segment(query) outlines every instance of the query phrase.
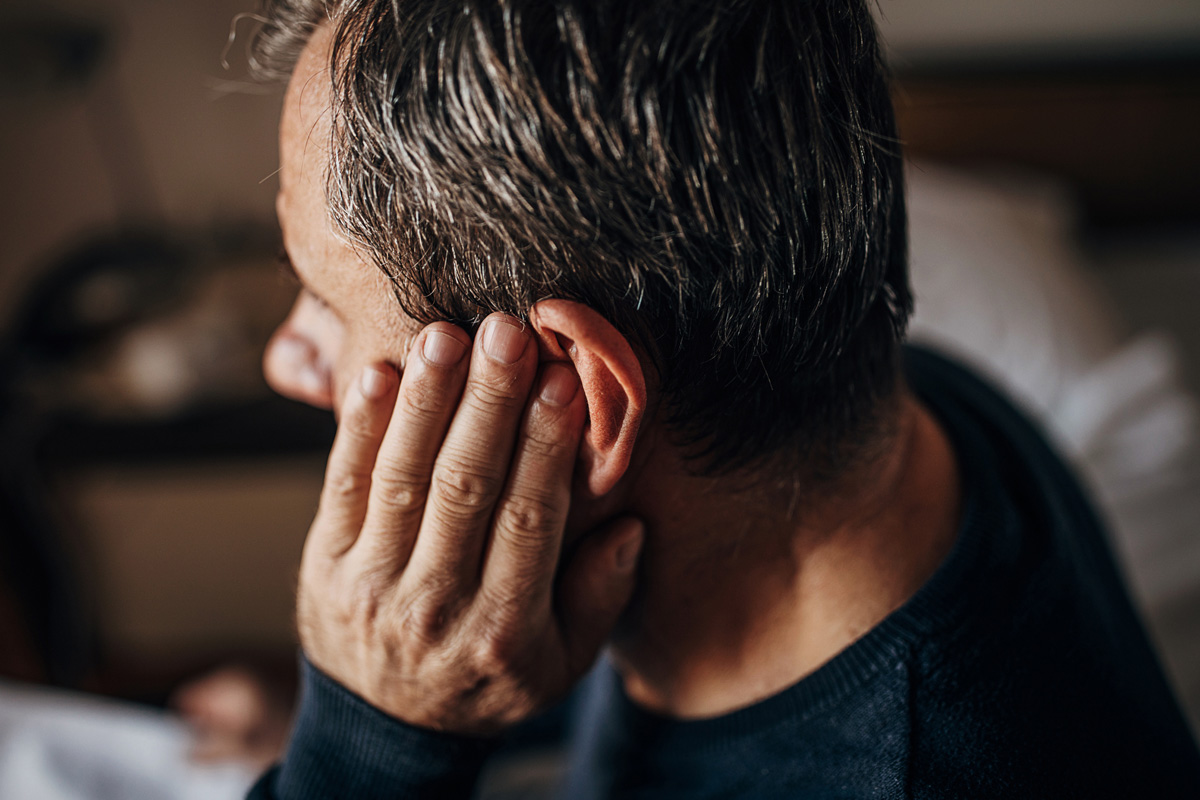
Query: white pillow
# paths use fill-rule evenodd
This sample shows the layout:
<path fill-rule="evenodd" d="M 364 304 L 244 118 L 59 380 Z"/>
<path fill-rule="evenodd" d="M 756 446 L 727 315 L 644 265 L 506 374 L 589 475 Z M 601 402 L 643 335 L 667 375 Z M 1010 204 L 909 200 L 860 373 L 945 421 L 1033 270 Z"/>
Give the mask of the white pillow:
<path fill-rule="evenodd" d="M 1196 403 L 1180 386 L 1177 352 L 1169 339 L 1158 332 L 1129 337 L 1119 316 L 1103 294 L 1073 240 L 1074 213 L 1068 197 L 1056 184 L 1028 176 L 985 177 L 915 162 L 908 173 L 912 279 L 917 302 L 911 337 L 953 353 L 1002 385 L 1044 425 L 1063 453 L 1075 463 L 1110 519 L 1137 594 L 1148 605 L 1200 586 L 1200 537 L 1193 533 L 1200 514 L 1200 479 L 1196 470 L 1198 417 Z"/>

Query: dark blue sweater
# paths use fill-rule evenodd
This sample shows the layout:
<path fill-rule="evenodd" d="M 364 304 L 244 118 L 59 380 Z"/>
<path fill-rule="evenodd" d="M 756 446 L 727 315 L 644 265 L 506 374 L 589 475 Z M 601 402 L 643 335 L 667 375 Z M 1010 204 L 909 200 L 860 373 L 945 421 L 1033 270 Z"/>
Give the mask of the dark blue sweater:
<path fill-rule="evenodd" d="M 719 718 L 684 722 L 650 714 L 627 699 L 613 670 L 602 662 L 579 691 L 569 737 L 570 767 L 564 795 L 572 800 L 596 798 L 1200 798 L 1200 757 L 1123 587 L 1096 516 L 1076 482 L 1036 429 L 996 392 L 961 368 L 931 353 L 911 348 L 906 358 L 909 383 L 948 431 L 964 478 L 964 513 L 956 546 L 930 581 L 902 607 L 810 676 L 771 698 Z M 250 798 L 288 800 L 303 798 L 468 798 L 492 743 L 419 730 L 384 715 L 307 665 L 300 712 L 285 761 L 257 784 Z"/>

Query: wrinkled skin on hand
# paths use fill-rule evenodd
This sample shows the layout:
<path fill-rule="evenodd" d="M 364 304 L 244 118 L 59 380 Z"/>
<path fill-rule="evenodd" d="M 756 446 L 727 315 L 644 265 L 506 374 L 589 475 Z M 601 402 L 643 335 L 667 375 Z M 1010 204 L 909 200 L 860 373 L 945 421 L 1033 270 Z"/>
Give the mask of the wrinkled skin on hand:
<path fill-rule="evenodd" d="M 567 564 L 559 565 L 577 455 L 586 419 L 585 397 L 570 363 L 539 361 L 537 342 L 518 320 L 494 313 L 474 341 L 448 322 L 429 325 L 415 338 L 402 378 L 388 365 L 369 365 L 346 394 L 318 511 L 305 543 L 296 615 L 302 646 L 313 664 L 376 707 L 410 724 L 462 734 L 491 735 L 531 716 L 563 696 L 589 668 L 630 597 L 642 536 L 641 523 L 624 517 L 585 537 Z"/>

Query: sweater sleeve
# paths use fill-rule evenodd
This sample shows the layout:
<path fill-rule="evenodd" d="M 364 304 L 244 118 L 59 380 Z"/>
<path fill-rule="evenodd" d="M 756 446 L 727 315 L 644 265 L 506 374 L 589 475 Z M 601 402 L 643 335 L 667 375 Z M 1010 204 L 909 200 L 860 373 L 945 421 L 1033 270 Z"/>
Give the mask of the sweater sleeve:
<path fill-rule="evenodd" d="M 247 800 L 297 800 L 347 798 L 358 800 L 412 800 L 469 798 L 493 743 L 489 740 L 442 733 L 409 725 L 375 708 L 302 658 L 302 699 L 284 760 L 263 775 L 250 791 Z"/>

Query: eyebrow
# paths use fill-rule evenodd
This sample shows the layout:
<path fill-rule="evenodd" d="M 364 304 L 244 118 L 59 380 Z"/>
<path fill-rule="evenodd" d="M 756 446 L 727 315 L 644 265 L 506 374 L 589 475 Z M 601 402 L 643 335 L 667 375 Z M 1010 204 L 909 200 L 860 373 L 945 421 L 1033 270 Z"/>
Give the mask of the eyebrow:
<path fill-rule="evenodd" d="M 289 254 L 284 246 L 280 244 L 276 256 L 276 264 L 281 275 L 290 281 L 302 286 L 303 284 Z"/>
<path fill-rule="evenodd" d="M 327 300 L 312 289 L 302 278 L 285 246 L 281 245 L 277 254 L 277 265 L 281 275 L 326 308 L 332 308 Z"/>

